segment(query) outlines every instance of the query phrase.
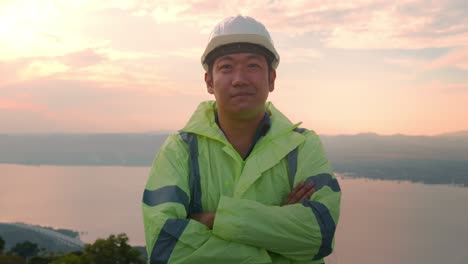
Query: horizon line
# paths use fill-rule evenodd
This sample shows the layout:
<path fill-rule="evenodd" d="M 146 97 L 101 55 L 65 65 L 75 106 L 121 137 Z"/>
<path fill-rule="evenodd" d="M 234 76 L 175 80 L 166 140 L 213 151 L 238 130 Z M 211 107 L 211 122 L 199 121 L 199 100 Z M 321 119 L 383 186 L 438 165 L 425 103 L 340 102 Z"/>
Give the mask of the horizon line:
<path fill-rule="evenodd" d="M 136 131 L 120 132 L 94 132 L 90 131 L 86 132 L 71 132 L 61 131 L 39 132 L 0 132 L 0 136 L 11 135 L 75 135 L 131 135 L 129 134 L 138 135 L 145 135 L 158 134 L 162 135 L 175 133 L 178 130 L 162 129 L 163 130 L 148 131 L 134 132 Z M 356 136 L 363 135 L 386 136 L 397 136 L 420 137 L 432 137 L 449 136 L 468 135 L 468 130 L 458 130 L 456 131 L 451 131 L 442 133 L 432 134 L 406 134 L 402 133 L 382 134 L 376 132 L 368 131 L 366 132 L 348 133 L 326 134 L 316 133 L 321 136 Z"/>

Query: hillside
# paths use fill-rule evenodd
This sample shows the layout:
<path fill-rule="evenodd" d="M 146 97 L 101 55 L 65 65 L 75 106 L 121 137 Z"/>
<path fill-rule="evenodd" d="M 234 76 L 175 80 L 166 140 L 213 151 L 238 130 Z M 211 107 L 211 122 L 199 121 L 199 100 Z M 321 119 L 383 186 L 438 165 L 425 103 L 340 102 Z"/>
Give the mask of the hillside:
<path fill-rule="evenodd" d="M 33 243 L 38 244 L 39 248 L 43 248 L 50 252 L 59 252 L 63 253 L 82 250 L 84 245 L 82 241 L 79 240 L 78 233 L 74 231 L 62 229 L 63 230 L 56 230 L 51 228 L 33 225 L 29 225 L 21 223 L 0 223 L 0 235 L 6 243 L 5 244 L 5 249 L 7 251 L 16 244 L 27 240 Z"/>
<path fill-rule="evenodd" d="M 439 183 L 458 184 L 468 186 L 468 131 L 431 136 L 408 136 L 402 135 L 382 136 L 370 133 L 366 134 L 330 136 L 321 136 L 324 147 L 335 171 L 348 173 L 371 178 L 418 181 L 429 183 Z M 0 135 L 0 163 L 9 163 L 39 165 L 128 166 L 150 166 L 155 155 L 166 138 L 168 134 L 156 133 L 149 134 L 80 134 Z"/>

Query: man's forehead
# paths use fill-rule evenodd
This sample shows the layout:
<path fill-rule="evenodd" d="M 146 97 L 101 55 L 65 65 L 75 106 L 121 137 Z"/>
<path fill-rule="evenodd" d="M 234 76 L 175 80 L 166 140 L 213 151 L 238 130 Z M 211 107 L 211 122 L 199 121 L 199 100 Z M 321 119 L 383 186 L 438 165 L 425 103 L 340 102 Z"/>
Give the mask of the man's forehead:
<path fill-rule="evenodd" d="M 262 55 L 255 53 L 231 53 L 233 54 L 228 54 L 220 56 L 221 57 L 216 58 L 215 63 L 219 61 L 226 60 L 230 60 L 232 61 L 238 59 L 243 59 L 250 60 L 252 59 L 265 60 L 266 63 L 266 58 Z"/>

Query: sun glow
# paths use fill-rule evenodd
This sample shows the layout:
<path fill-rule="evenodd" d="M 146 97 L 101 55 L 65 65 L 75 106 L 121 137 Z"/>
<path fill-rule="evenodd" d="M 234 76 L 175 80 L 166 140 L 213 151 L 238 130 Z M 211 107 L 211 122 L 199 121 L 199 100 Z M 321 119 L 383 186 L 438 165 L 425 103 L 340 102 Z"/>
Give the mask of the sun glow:
<path fill-rule="evenodd" d="M 52 1 L 13 1 L 4 3 L 0 7 L 0 59 L 5 60 L 9 60 L 21 57 L 27 57 L 50 56 L 62 55 L 64 51 L 71 50 L 62 42 L 63 34 L 65 31 L 67 20 L 67 9 L 62 9 Z"/>

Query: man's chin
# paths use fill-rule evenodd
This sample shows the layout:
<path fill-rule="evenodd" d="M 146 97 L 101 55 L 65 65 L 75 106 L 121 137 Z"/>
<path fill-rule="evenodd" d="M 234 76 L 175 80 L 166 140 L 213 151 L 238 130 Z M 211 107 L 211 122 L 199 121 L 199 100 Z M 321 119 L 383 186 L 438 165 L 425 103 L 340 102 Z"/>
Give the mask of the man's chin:
<path fill-rule="evenodd" d="M 259 115 L 263 115 L 263 109 L 258 107 L 240 107 L 233 111 L 232 114 L 239 119 L 244 120 L 249 120 L 253 119 L 258 118 Z"/>

